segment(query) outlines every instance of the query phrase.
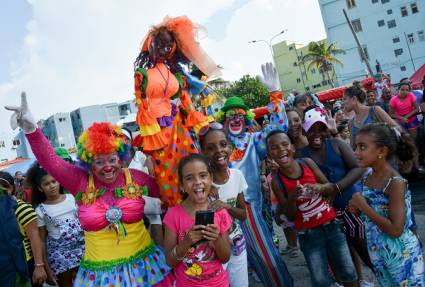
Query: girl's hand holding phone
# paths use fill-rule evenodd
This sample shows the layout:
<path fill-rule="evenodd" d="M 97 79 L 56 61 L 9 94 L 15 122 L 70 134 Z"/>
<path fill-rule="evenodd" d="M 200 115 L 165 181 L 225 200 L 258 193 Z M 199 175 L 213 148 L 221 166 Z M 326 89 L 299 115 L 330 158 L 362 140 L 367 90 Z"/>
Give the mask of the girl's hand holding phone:
<path fill-rule="evenodd" d="M 209 224 L 201 231 L 203 235 L 203 238 L 209 241 L 216 242 L 219 237 L 219 231 L 217 225 L 213 224 Z"/>

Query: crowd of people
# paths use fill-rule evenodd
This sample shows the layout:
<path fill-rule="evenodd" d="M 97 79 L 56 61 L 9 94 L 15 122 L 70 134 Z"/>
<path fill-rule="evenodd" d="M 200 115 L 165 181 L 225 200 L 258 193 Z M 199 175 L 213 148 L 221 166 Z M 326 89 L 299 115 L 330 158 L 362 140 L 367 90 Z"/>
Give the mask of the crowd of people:
<path fill-rule="evenodd" d="M 262 81 L 269 91 L 268 116 L 263 125 L 256 124 L 255 116 L 239 96 L 229 97 L 214 118 L 195 108 L 190 96 L 203 92 L 206 97 L 205 83 L 182 69 L 179 63 L 193 62 L 206 75 L 215 74 L 215 65 L 194 41 L 194 25 L 187 17 L 168 18 L 148 32 L 135 63 L 135 93 L 138 106 L 137 123 L 141 131 L 136 137 L 126 129 L 107 122 L 95 123 L 79 136 L 76 162 L 64 149 L 54 149 L 35 123 L 23 92 L 20 106 L 6 108 L 12 111 L 11 125 L 24 131 L 37 161 L 26 173 L 24 182 L 21 174 L 12 175 L 0 171 L 0 231 L 5 244 L 0 245 L 0 286 L 40 286 L 44 283 L 60 286 L 210 286 L 248 286 L 250 277 L 267 286 L 293 286 L 297 278 L 292 277 L 280 253 L 295 257 L 302 253 L 307 264 L 312 286 L 375 286 L 364 278 L 363 266 L 369 268 L 380 286 L 424 286 L 424 261 L 407 179 L 422 174 L 424 154 L 421 145 L 424 127 L 420 112 L 425 110 L 425 103 L 418 104 L 408 81 L 401 81 L 396 90 L 381 80 L 368 92 L 357 81 L 345 90 L 343 100 L 332 104 L 321 103 L 314 94 L 292 94 L 285 100 L 279 88 L 276 69 L 269 63 L 262 66 Z M 148 167 L 139 159 L 146 154 Z"/>

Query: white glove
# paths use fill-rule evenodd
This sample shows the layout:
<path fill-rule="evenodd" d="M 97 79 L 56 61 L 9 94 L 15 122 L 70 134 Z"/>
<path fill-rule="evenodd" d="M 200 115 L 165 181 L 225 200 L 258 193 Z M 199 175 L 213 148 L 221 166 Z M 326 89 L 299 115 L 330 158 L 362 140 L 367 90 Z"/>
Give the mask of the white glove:
<path fill-rule="evenodd" d="M 145 201 L 144 210 L 144 214 L 147 215 L 160 215 L 162 212 L 161 206 L 161 202 L 159 198 L 156 198 L 148 196 L 143 196 L 143 198 Z"/>
<path fill-rule="evenodd" d="M 266 63 L 261 66 L 263 77 L 259 76 L 260 80 L 267 88 L 269 92 L 273 92 L 279 90 L 280 90 L 279 80 L 278 77 L 277 72 L 275 68 L 272 63 Z"/>
<path fill-rule="evenodd" d="M 14 112 L 11 117 L 10 120 L 10 125 L 13 130 L 15 130 L 18 126 L 23 129 L 25 133 L 31 133 L 35 131 L 37 127 L 36 121 L 30 111 L 29 111 L 25 92 L 21 92 L 21 105 L 19 106 L 5 106 L 6 109 Z"/>

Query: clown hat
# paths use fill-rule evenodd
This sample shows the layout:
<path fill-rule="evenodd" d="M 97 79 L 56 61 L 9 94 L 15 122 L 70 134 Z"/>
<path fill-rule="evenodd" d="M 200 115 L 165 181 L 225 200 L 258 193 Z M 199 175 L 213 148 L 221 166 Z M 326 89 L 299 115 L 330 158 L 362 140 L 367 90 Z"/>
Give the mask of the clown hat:
<path fill-rule="evenodd" d="M 224 105 L 221 110 L 221 111 L 226 112 L 229 110 L 234 109 L 242 109 L 246 111 L 249 110 L 249 109 L 244 102 L 242 98 L 235 96 L 231 96 L 233 97 L 229 97 L 224 104 Z"/>
<path fill-rule="evenodd" d="M 326 119 L 327 114 L 325 110 L 318 107 L 307 111 L 305 114 L 304 119 L 303 128 L 305 132 L 309 132 L 308 131 L 314 124 L 319 122 L 324 124 L 327 128 L 328 126 Z"/>

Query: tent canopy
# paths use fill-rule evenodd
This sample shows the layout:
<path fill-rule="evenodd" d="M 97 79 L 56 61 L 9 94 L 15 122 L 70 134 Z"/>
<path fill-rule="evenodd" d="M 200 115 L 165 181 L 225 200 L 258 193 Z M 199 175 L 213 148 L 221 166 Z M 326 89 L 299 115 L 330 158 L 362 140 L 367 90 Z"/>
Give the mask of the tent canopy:
<path fill-rule="evenodd" d="M 410 78 L 410 80 L 412 84 L 412 88 L 414 89 L 419 88 L 422 84 L 422 80 L 424 79 L 425 73 L 425 64 L 423 64 Z"/>

